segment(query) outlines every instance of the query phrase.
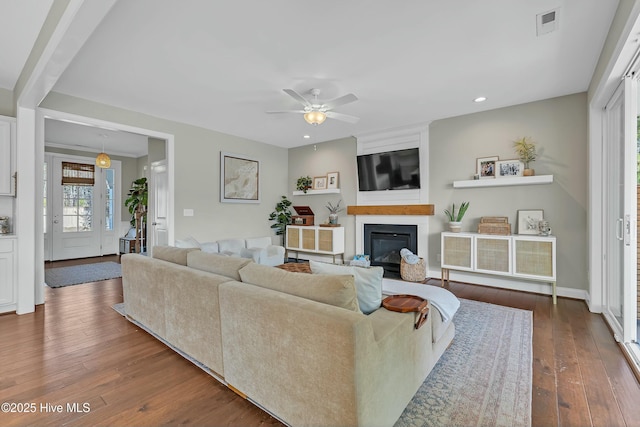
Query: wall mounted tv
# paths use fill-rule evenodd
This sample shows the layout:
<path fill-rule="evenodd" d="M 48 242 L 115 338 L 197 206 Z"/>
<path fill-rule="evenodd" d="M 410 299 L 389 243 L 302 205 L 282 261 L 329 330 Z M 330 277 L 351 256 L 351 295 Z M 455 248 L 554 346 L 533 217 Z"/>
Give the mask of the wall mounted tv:
<path fill-rule="evenodd" d="M 359 191 L 374 191 L 395 190 L 416 189 L 420 188 L 420 157 L 418 148 L 411 148 L 402 150 L 362 155 L 357 155 L 357 163 Z"/>

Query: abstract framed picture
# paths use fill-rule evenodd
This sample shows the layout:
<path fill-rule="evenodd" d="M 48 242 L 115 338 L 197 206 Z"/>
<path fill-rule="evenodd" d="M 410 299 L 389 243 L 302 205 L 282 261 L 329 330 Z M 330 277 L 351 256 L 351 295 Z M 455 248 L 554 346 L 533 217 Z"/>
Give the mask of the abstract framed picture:
<path fill-rule="evenodd" d="M 544 219 L 543 210 L 518 210 L 518 225 L 517 229 L 519 234 L 534 235 L 538 234 L 538 222 Z"/>
<path fill-rule="evenodd" d="M 327 189 L 338 189 L 339 187 L 339 172 L 331 172 L 327 174 Z"/>
<path fill-rule="evenodd" d="M 314 177 L 313 182 L 313 189 L 316 190 L 323 190 L 327 189 L 327 177 L 325 176 L 320 176 L 318 177 Z"/>
<path fill-rule="evenodd" d="M 524 163 L 516 159 L 512 160 L 496 161 L 496 178 L 514 177 L 519 176 L 523 176 Z"/>
<path fill-rule="evenodd" d="M 224 203 L 260 203 L 260 161 L 243 155 L 225 152 L 220 152 L 220 159 L 221 166 L 220 171 L 220 201 Z"/>
<path fill-rule="evenodd" d="M 481 179 L 495 178 L 496 174 L 495 175 L 496 167 L 496 163 L 499 159 L 498 155 L 489 157 L 477 158 L 476 173 L 479 177 Z"/>

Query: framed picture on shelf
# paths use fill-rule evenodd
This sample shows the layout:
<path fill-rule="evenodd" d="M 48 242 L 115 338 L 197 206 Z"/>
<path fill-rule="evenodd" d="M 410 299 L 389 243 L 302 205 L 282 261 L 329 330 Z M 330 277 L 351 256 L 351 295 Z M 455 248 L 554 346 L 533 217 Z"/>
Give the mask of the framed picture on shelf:
<path fill-rule="evenodd" d="M 524 164 L 517 159 L 512 160 L 496 161 L 496 178 L 523 176 Z"/>
<path fill-rule="evenodd" d="M 339 172 L 331 172 L 327 174 L 327 189 L 338 189 L 339 187 Z"/>
<path fill-rule="evenodd" d="M 489 157 L 477 158 L 476 173 L 480 179 L 495 178 L 496 174 L 496 163 L 500 158 L 497 156 L 493 156 Z"/>
<path fill-rule="evenodd" d="M 243 155 L 225 152 L 220 152 L 220 159 L 221 164 L 220 173 L 220 201 L 226 203 L 260 203 L 259 183 L 260 161 Z"/>
<path fill-rule="evenodd" d="M 544 219 L 543 210 L 518 210 L 518 225 L 517 229 L 519 234 L 534 235 L 538 234 L 538 222 Z"/>
<path fill-rule="evenodd" d="M 314 177 L 313 182 L 313 189 L 316 190 L 323 190 L 327 189 L 327 176 L 321 176 L 317 177 Z"/>

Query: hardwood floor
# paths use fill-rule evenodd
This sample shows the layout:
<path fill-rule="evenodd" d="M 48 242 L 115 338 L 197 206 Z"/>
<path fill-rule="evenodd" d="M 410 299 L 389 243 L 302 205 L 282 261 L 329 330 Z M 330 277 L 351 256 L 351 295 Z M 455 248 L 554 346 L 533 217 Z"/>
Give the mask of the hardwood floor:
<path fill-rule="evenodd" d="M 35 313 L 19 316 L 12 314 L 0 316 L 0 402 L 11 402 L 25 414 L 0 412 L 0 426 L 77 426 L 100 425 L 119 426 L 156 425 L 275 426 L 281 423 L 231 391 L 115 312 L 110 306 L 122 301 L 121 278 L 99 282 L 46 290 L 46 305 L 38 307 Z M 532 426 L 640 426 L 640 386 L 600 315 L 590 314 L 584 302 L 562 298 L 553 307 L 550 297 L 513 291 L 451 282 L 449 289 L 459 297 L 534 311 Z M 48 263 L 47 268 L 78 263 Z M 428 283 L 439 286 L 439 279 Z"/>

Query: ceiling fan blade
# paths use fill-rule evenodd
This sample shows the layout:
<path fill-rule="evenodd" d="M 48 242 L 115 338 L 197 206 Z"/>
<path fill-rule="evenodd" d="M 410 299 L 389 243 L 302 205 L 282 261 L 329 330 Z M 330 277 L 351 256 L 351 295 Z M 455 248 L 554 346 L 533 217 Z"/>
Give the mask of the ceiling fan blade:
<path fill-rule="evenodd" d="M 353 116 L 331 111 L 328 111 L 325 113 L 327 117 L 338 120 L 346 122 L 355 124 L 356 123 L 361 119 L 358 117 Z"/>
<path fill-rule="evenodd" d="M 280 111 L 266 111 L 267 114 L 271 114 L 288 113 L 304 113 L 307 111 L 301 110 L 284 110 Z"/>
<path fill-rule="evenodd" d="M 284 92 L 288 94 L 302 104 L 303 106 L 311 108 L 311 103 L 301 95 L 299 94 L 295 91 L 291 89 L 283 89 Z"/>
<path fill-rule="evenodd" d="M 353 102 L 358 100 L 358 98 L 353 94 L 352 93 L 327 101 L 323 103 L 323 108 L 324 108 L 328 110 L 332 109 L 338 106 Z"/>

